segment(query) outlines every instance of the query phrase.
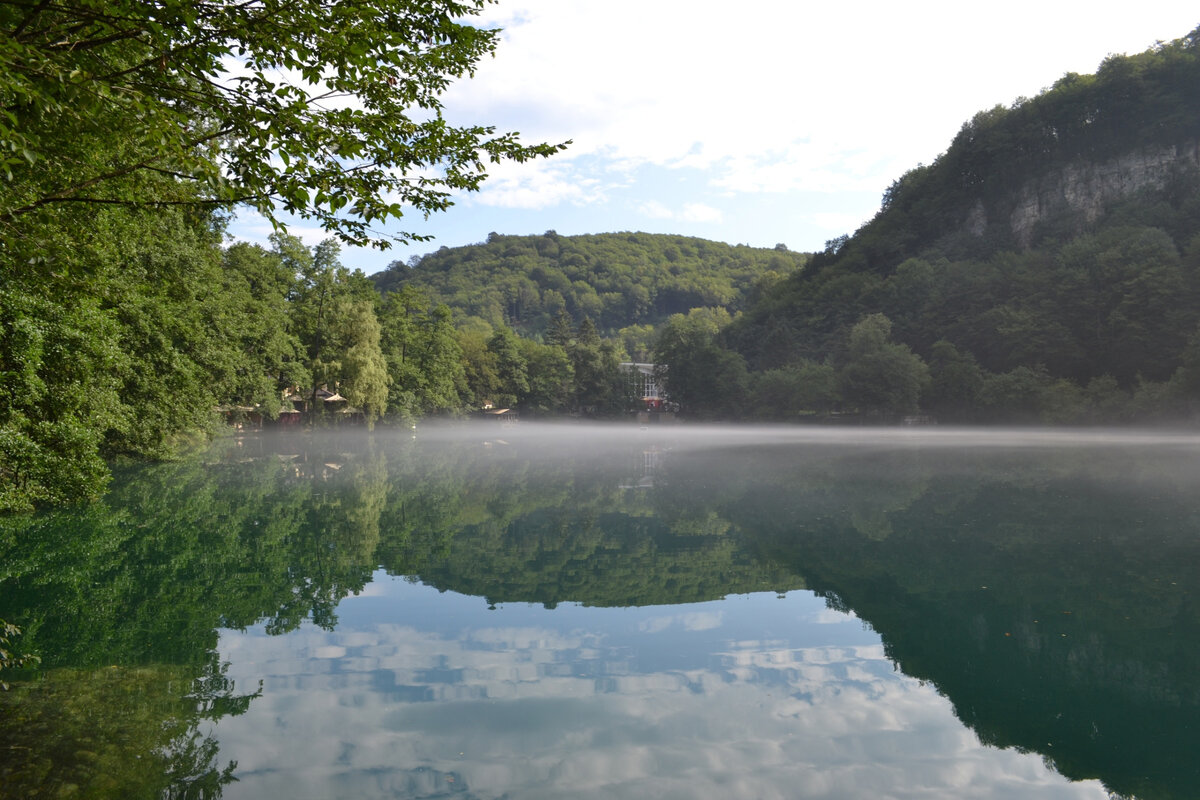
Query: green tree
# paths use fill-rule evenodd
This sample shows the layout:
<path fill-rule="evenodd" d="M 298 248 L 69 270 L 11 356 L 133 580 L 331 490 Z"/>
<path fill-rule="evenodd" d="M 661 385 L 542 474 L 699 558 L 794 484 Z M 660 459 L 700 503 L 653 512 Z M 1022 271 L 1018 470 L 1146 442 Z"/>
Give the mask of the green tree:
<path fill-rule="evenodd" d="M 632 405 L 628 390 L 628 383 L 620 371 L 620 359 L 616 344 L 603 340 L 586 330 L 586 325 L 580 324 L 581 331 L 578 337 L 567 350 L 573 377 L 573 408 L 590 416 L 613 416 L 629 409 Z"/>
<path fill-rule="evenodd" d="M 376 318 L 373 306 L 368 300 L 353 301 L 343 316 L 343 329 L 342 337 L 346 347 L 342 362 L 340 390 L 352 406 L 359 408 L 363 413 L 369 429 L 373 429 L 375 420 L 386 410 L 388 399 L 388 387 L 389 381 L 386 363 L 380 345 L 380 326 Z"/>
<path fill-rule="evenodd" d="M 278 254 L 256 245 L 236 243 L 223 252 L 220 315 L 215 324 L 233 338 L 237 356 L 229 368 L 225 394 L 232 400 L 241 405 L 260 406 L 269 417 L 277 416 L 281 403 L 281 391 L 292 384 L 306 384 L 298 340 L 289 326 L 287 299 L 296 281 Z"/>
<path fill-rule="evenodd" d="M 380 307 L 379 320 L 381 327 L 381 346 L 387 365 L 389 380 L 388 412 L 410 419 L 420 413 L 419 395 L 424 378 L 418 360 L 420 319 L 424 312 L 425 299 L 417 289 L 405 286 L 398 291 L 385 293 Z"/>
<path fill-rule="evenodd" d="M 590 316 L 585 316 L 579 324 L 576 330 L 574 340 L 585 347 L 591 347 L 598 346 L 601 341 L 598 330 Z"/>
<path fill-rule="evenodd" d="M 1127 386 L 1140 374 L 1157 381 L 1170 377 L 1176 354 L 1184 347 L 1186 332 L 1196 321 L 1192 292 L 1188 291 L 1178 249 L 1168 233 L 1157 228 L 1118 226 L 1094 236 L 1081 236 L 1062 248 L 1059 258 L 1064 277 L 1063 290 L 1071 293 L 1070 300 L 1059 305 L 1079 340 L 1084 343 L 1092 361 L 1084 378 L 1110 374 Z"/>
<path fill-rule="evenodd" d="M 430 311 L 423 329 L 422 347 L 418 354 L 421 367 L 425 378 L 421 398 L 421 408 L 426 412 L 457 411 L 460 406 L 459 387 L 464 383 L 464 370 L 462 353 L 457 340 L 450 310 L 445 304 L 439 304 Z"/>
<path fill-rule="evenodd" d="M 646 362 L 650 360 L 650 356 L 656 332 L 652 325 L 634 325 L 622 328 L 617 332 L 617 336 L 623 348 L 633 361 L 640 362 Z"/>
<path fill-rule="evenodd" d="M 116 374 L 124 357 L 119 348 L 116 323 L 94 294 L 72 302 L 65 298 L 18 291 L 0 284 L 0 378 L 6 390 L 0 394 L 0 510 L 28 508 L 37 503 L 62 502 L 98 494 L 107 483 L 108 473 L 102 454 L 105 431 L 122 424 L 125 411 Z"/>
<path fill-rule="evenodd" d="M 487 342 L 487 350 L 494 357 L 495 371 L 498 382 L 496 396 L 491 399 L 498 406 L 515 406 L 529 390 L 527 364 L 516 334 L 506 326 L 499 326 Z"/>
<path fill-rule="evenodd" d="M 464 388 L 462 394 L 467 402 L 473 406 L 480 407 L 490 403 L 494 405 L 498 404 L 502 383 L 498 372 L 496 355 L 488 348 L 488 341 L 491 334 L 478 329 L 460 329 L 457 334 L 458 345 L 463 358 Z"/>
<path fill-rule="evenodd" d="M 1181 406 L 1193 412 L 1200 404 L 1200 328 L 1197 328 L 1192 334 L 1180 357 L 1180 363 L 1168 383 L 1170 394 Z"/>
<path fill-rule="evenodd" d="M 552 319 L 550 324 L 545 333 L 545 343 L 549 345 L 555 345 L 566 348 L 574 337 L 571 316 L 564 310 L 559 310 Z"/>
<path fill-rule="evenodd" d="M 766 419 L 793 420 L 804 414 L 829 412 L 836 404 L 838 395 L 835 370 L 832 365 L 805 361 L 796 365 L 755 373 L 751 375 L 748 405 L 755 416 Z"/>
<path fill-rule="evenodd" d="M 961 352 L 950 342 L 943 339 L 935 343 L 931 350 L 929 363 L 931 378 L 928 405 L 930 410 L 947 421 L 961 421 L 969 419 L 977 402 L 979 393 L 983 383 L 983 371 L 971 354 Z"/>
<path fill-rule="evenodd" d="M 732 320 L 725 309 L 694 308 L 687 315 L 677 314 L 671 316 L 661 330 L 654 348 L 655 361 L 659 364 L 667 394 L 683 413 L 712 418 L 732 418 L 744 414 L 748 376 L 745 363 L 740 355 L 721 346 L 717 336 Z"/>
<path fill-rule="evenodd" d="M 424 237 L 409 232 L 384 237 L 372 227 L 412 210 L 425 214 L 448 207 L 451 192 L 476 189 L 485 174 L 484 162 L 521 161 L 557 152 L 563 145 L 521 145 L 516 136 L 478 125 L 452 126 L 442 117 L 440 95 L 454 79 L 467 75 L 496 47 L 499 32 L 471 24 L 485 0 L 296 1 L 283 5 L 255 0 L 233 4 L 208 0 L 184 3 L 68 0 L 60 2 L 0 6 L 0 27 L 7 32 L 0 49 L 0 106 L 6 113 L 0 132 L 0 165 L 7 179 L 0 197 L 0 226 L 52 206 L 80 203 L 155 206 L 175 204 L 213 208 L 245 203 L 274 221 L 282 211 L 313 219 L 343 240 L 357 244 Z"/>
<path fill-rule="evenodd" d="M 1037 422 L 1042 420 L 1046 411 L 1050 407 L 1051 393 L 1055 381 L 1043 367 L 1031 367 L 1021 366 L 1004 373 L 987 375 L 980 388 L 979 395 L 980 407 L 991 420 L 1010 422 Z"/>
<path fill-rule="evenodd" d="M 888 416 L 916 411 L 920 397 L 929 381 L 929 369 L 906 345 L 890 342 L 891 322 L 883 314 L 873 314 L 864 318 L 851 330 L 845 363 L 838 372 L 838 383 L 842 400 L 848 406 L 868 413 Z"/>
<path fill-rule="evenodd" d="M 574 371 L 567 350 L 557 345 L 539 343 L 530 339 L 520 338 L 519 345 L 527 365 L 528 389 L 521 403 L 522 409 L 538 414 L 547 414 L 565 411 L 569 406 L 572 394 Z"/>
<path fill-rule="evenodd" d="M 430 310 L 428 299 L 422 291 L 410 286 L 405 286 L 384 296 L 379 315 L 382 331 L 382 347 L 390 379 L 388 408 L 390 412 L 409 419 L 424 413 L 457 410 L 461 404 L 459 389 L 465 379 L 463 354 L 450 318 L 449 309 L 442 304 Z"/>
<path fill-rule="evenodd" d="M 16 669 L 39 662 L 40 658 L 36 654 L 22 653 L 13 649 L 12 640 L 18 638 L 21 630 L 17 627 L 0 618 L 0 671 L 7 669 Z M 8 691 L 9 686 L 0 675 L 0 690 Z"/>
<path fill-rule="evenodd" d="M 334 392 L 344 375 L 346 352 L 356 343 L 348 338 L 356 328 L 350 317 L 359 303 L 373 304 L 377 296 L 367 278 L 359 271 L 351 271 L 340 263 L 340 248 L 336 240 L 328 239 L 310 250 L 294 237 L 275 235 L 272 241 L 288 269 L 298 276 L 290 303 L 292 328 L 304 349 L 306 368 L 311 384 L 299 387 L 308 391 L 311 409 L 320 413 L 324 406 L 318 402 L 318 390 L 323 386 Z"/>
<path fill-rule="evenodd" d="M 107 451 L 138 456 L 162 457 L 172 451 L 176 434 L 208 428 L 214 423 L 213 408 L 224 398 L 227 385 L 234 377 L 231 366 L 242 358 L 234 343 L 236 329 L 222 329 L 217 323 L 226 300 L 213 291 L 221 285 L 220 251 L 213 231 L 194 225 L 185 216 L 140 214 L 122 224 L 119 236 L 104 257 L 111 257 L 120 268 L 105 276 L 103 287 L 119 332 L 116 342 L 123 356 L 117 375 L 122 403 L 127 411 L 125 419 L 105 433 Z"/>
<path fill-rule="evenodd" d="M 102 490 L 108 472 L 103 460 L 117 455 L 165 457 L 215 424 L 213 409 L 226 402 L 260 403 L 271 413 L 273 374 L 287 361 L 287 337 L 275 342 L 283 302 L 276 284 L 253 288 L 238 268 L 224 269 L 218 220 L 172 207 L 151 212 L 105 207 L 86 214 L 73 210 L 46 210 L 24 228 L 32 237 L 13 237 L 0 252 L 0 371 L 6 391 L 0 402 L 0 506 L 12 508 L 93 496 Z"/>
<path fill-rule="evenodd" d="M 278 234 L 272 237 L 273 246 L 289 271 L 296 276 L 296 284 L 290 299 L 291 327 L 304 349 L 305 363 L 310 383 L 299 387 L 311 391 L 311 402 L 315 405 L 315 393 L 320 384 L 328 380 L 326 346 L 338 300 L 343 293 L 339 291 L 337 248 L 331 243 L 323 243 L 315 252 L 310 250 L 296 237 Z"/>

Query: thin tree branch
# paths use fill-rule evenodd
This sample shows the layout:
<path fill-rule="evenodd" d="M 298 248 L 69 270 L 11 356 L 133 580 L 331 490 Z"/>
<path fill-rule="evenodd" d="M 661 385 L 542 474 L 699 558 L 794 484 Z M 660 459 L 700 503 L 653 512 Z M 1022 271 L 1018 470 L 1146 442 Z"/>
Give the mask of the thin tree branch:
<path fill-rule="evenodd" d="M 75 52 L 88 50 L 114 43 L 131 39 L 135 39 L 146 32 L 141 28 L 129 31 L 122 31 L 103 38 L 72 41 L 64 39 L 47 46 L 46 50 L 67 50 Z"/>
<path fill-rule="evenodd" d="M 154 166 L 147 165 L 141 168 L 151 171 L 177 178 L 197 181 L 202 179 L 197 176 Z"/>
<path fill-rule="evenodd" d="M 17 26 L 10 35 L 13 39 L 17 39 L 20 35 L 49 4 L 51 0 L 41 0 L 38 4 L 32 8 L 26 16 Z"/>
<path fill-rule="evenodd" d="M 130 200 L 126 199 L 72 196 L 45 199 L 37 204 L 66 203 L 71 202 L 135 207 L 176 206 L 222 206 L 246 202 L 256 199 L 263 199 L 261 195 L 249 194 L 248 195 L 219 199 L 169 200 Z"/>
<path fill-rule="evenodd" d="M 77 193 L 88 189 L 106 181 L 125 176 L 140 169 L 150 168 L 160 157 L 154 157 L 89 179 L 63 189 L 20 207 L 0 214 L 0 222 L 5 222 L 49 204 L 60 202 L 68 202 L 76 199 Z M 190 150 L 192 148 L 230 132 L 233 128 L 226 128 L 197 138 L 184 144 L 184 149 Z M 130 201 L 136 205 L 138 201 Z"/>

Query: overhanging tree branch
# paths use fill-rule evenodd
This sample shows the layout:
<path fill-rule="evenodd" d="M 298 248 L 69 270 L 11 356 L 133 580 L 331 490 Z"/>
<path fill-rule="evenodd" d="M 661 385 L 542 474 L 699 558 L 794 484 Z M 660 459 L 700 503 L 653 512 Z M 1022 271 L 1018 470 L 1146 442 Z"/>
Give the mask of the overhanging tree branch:
<path fill-rule="evenodd" d="M 441 93 L 496 48 L 496 32 L 463 21 L 480 12 L 487 0 L 292 0 L 269 10 L 257 0 L 237 4 L 110 1 L 100 7 L 87 0 L 43 1 L 19 6 L 21 41 L 10 40 L 2 55 L 10 70 L 0 73 L 0 103 L 13 125 L 0 116 L 0 179 L 0 220 L 8 222 L 53 203 L 100 202 L 153 205 L 156 201 L 176 202 L 169 185 L 129 180 L 138 171 L 150 171 L 212 187 L 204 204 L 248 202 L 276 222 L 276 199 L 285 211 L 314 220 L 347 242 L 387 244 L 366 234 L 366 224 L 398 219 L 411 209 L 426 215 L 449 206 L 450 191 L 476 189 L 485 175 L 480 152 L 493 162 L 550 156 L 565 145 L 522 145 L 514 134 L 497 135 L 487 126 L 451 127 L 437 117 L 421 124 L 410 121 L 414 108 L 439 113 Z M 231 76 L 225 58 L 235 56 L 247 72 Z M 346 107 L 328 108 L 324 100 L 346 99 Z M 196 137 L 194 124 L 215 132 Z M 80 143 L 95 145 L 82 158 Z"/>

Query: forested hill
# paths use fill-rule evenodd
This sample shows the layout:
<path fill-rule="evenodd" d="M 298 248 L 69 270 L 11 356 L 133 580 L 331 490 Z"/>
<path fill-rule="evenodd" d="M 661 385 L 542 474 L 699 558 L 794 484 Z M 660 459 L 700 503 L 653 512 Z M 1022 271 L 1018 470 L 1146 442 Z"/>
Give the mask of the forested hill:
<path fill-rule="evenodd" d="M 779 245 L 771 249 L 736 246 L 684 236 L 632 233 L 562 236 L 550 230 L 543 235 L 517 236 L 490 234 L 485 243 L 455 248 L 446 247 L 407 263 L 396 262 L 372 278 L 382 293 L 408 285 L 420 287 L 435 300 L 449 304 L 459 322 L 475 316 L 494 326 L 509 325 L 525 334 L 540 333 L 560 310 L 565 310 L 577 323 L 588 317 L 605 334 L 634 325 L 655 325 L 675 313 L 686 313 L 690 308 L 718 306 L 733 311 L 741 309 L 754 294 L 756 285 L 773 282 L 803 266 L 808 257 Z"/>
<path fill-rule="evenodd" d="M 845 410 L 911 412 L 918 406 L 947 420 L 1137 418 L 1139 410 L 1195 407 L 1200 389 L 1200 27 L 1188 36 L 1133 56 L 1108 56 L 1093 75 L 1067 74 L 1037 96 L 976 114 L 933 163 L 910 170 L 886 191 L 879 213 L 852 236 L 832 241 L 807 266 L 755 301 L 719 338 L 755 373 L 827 364 L 839 379 L 825 402 Z M 888 390 L 867 363 L 896 346 L 912 350 L 904 379 Z M 862 330 L 856 345 L 852 330 L 869 317 L 872 335 Z"/>

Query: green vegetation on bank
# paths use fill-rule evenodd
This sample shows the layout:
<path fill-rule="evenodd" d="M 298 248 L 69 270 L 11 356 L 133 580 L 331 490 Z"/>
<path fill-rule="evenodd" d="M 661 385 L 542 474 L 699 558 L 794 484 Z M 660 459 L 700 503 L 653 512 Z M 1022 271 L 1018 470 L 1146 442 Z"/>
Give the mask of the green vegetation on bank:
<path fill-rule="evenodd" d="M 64 290 L 62 281 L 36 267 L 14 275 L 41 293 L 0 291 L 0 321 L 8 333 L 0 343 L 0 363 L 8 391 L 0 411 L 0 509 L 16 509 L 98 495 L 108 479 L 107 459 L 169 457 L 191 438 L 211 431 L 225 418 L 273 418 L 306 410 L 305 422 L 335 422 L 349 411 L 370 427 L 380 417 L 405 422 L 430 414 L 457 414 L 487 406 L 518 406 L 533 415 L 574 412 L 603 417 L 625 412 L 632 402 L 618 365 L 623 354 L 614 343 L 602 340 L 588 318 L 574 328 L 563 315 L 543 342 L 519 338 L 507 326 L 454 328 L 448 307 L 433 304 L 420 290 L 409 286 L 381 297 L 366 276 L 343 265 L 334 239 L 310 249 L 291 236 L 274 236 L 271 249 L 243 243 L 221 248 L 218 220 L 189 221 L 184 211 L 121 212 L 96 215 L 105 225 L 97 236 L 62 254 L 54 269 L 78 277 L 72 288 L 89 287 L 86 298 Z M 323 387 L 345 399 L 334 405 L 322 400 Z"/>

